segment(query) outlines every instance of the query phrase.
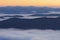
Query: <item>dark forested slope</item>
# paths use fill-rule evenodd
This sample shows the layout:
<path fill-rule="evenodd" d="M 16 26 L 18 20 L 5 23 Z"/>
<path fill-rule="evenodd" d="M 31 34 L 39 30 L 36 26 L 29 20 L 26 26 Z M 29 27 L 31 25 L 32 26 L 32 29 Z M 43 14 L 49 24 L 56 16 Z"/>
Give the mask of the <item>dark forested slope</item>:
<path fill-rule="evenodd" d="M 47 18 L 43 18 L 33 19 L 24 19 L 12 18 L 13 19 L 9 19 L 4 21 L 0 21 L 0 28 L 14 28 L 27 29 L 55 29 L 60 30 L 60 18 L 53 18 L 55 19 L 49 18 L 51 19 Z"/>

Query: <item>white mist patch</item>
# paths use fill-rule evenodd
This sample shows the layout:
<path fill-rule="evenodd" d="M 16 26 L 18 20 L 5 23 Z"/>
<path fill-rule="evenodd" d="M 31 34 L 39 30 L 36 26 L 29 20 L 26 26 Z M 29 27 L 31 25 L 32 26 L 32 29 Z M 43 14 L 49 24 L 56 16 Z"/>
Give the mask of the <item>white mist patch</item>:
<path fill-rule="evenodd" d="M 60 16 L 46 16 L 46 18 L 58 18 Z"/>
<path fill-rule="evenodd" d="M 4 21 L 4 20 L 7 20 L 12 18 L 19 18 L 19 19 L 36 19 L 36 18 L 59 18 L 60 16 L 58 16 L 56 15 L 56 16 L 49 16 L 50 14 L 54 14 L 54 12 L 51 12 L 51 13 L 41 13 L 41 14 L 40 13 L 32 13 L 32 14 L 0 14 L 0 21 Z M 33 16 L 33 15 L 37 15 L 37 16 Z M 60 14 L 59 12 L 57 14 Z M 41 16 L 38 16 L 38 15 L 41 15 Z M 42 16 L 43 14 L 44 16 Z M 37 14 L 39 14 L 37 15 Z M 55 14 L 56 14 L 56 13 Z"/>
<path fill-rule="evenodd" d="M 37 16 L 28 16 L 26 17 L 17 17 L 20 19 L 32 19 L 41 18 L 43 17 Z"/>
<path fill-rule="evenodd" d="M 47 12 L 49 13 L 41 13 L 44 15 L 56 14 L 59 14 L 60 16 L 60 12 L 52 11 Z"/>
<path fill-rule="evenodd" d="M 1 21 L 7 20 L 13 17 L 3 17 L 5 18 L 0 18 L 0 22 Z"/>
<path fill-rule="evenodd" d="M 0 14 L 0 16 L 16 16 L 14 15 L 23 16 L 30 16 L 35 14 Z"/>
<path fill-rule="evenodd" d="M 40 30 L 36 29 L 26 30 L 12 29 L 0 29 L 0 40 L 60 40 L 60 30 L 58 31 L 57 29 L 56 31 L 52 30 Z"/>

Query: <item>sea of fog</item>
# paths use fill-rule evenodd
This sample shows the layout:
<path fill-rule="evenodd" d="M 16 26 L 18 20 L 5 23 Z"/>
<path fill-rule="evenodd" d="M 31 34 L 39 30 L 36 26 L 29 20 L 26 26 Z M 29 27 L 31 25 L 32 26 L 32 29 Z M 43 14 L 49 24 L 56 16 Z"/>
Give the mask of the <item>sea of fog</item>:
<path fill-rule="evenodd" d="M 33 29 L 26 30 L 18 29 L 11 28 L 9 29 L 0 29 L 0 40 L 60 40 L 60 30 L 45 30 Z"/>

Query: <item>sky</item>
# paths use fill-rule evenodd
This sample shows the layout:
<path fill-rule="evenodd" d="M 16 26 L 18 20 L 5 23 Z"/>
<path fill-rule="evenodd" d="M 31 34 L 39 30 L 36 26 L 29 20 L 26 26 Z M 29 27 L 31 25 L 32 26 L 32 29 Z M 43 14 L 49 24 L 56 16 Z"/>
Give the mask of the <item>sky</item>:
<path fill-rule="evenodd" d="M 0 6 L 55 6 L 60 7 L 60 0 L 0 0 Z"/>

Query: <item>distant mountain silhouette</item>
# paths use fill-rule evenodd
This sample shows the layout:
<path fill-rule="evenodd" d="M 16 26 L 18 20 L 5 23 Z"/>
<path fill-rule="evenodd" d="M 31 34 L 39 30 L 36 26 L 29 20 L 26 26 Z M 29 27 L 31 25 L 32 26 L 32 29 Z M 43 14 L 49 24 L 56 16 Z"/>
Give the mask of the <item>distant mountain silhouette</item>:
<path fill-rule="evenodd" d="M 13 18 L 3 21 L 0 22 L 0 28 L 13 28 L 26 29 L 51 29 L 56 30 L 60 30 L 60 18 L 54 18 L 56 19 L 49 18 L 51 19 L 47 18 L 43 18 L 31 19 L 20 19 L 16 18 Z"/>
<path fill-rule="evenodd" d="M 36 13 L 34 12 L 39 13 L 49 13 L 49 11 L 60 12 L 60 8 L 47 7 L 43 7 L 31 6 L 24 6 L 26 7 L 22 6 L 8 6 L 4 7 L 0 7 L 0 13 L 5 13 L 10 14 L 14 14 L 19 13 L 17 14 L 22 13 Z"/>

